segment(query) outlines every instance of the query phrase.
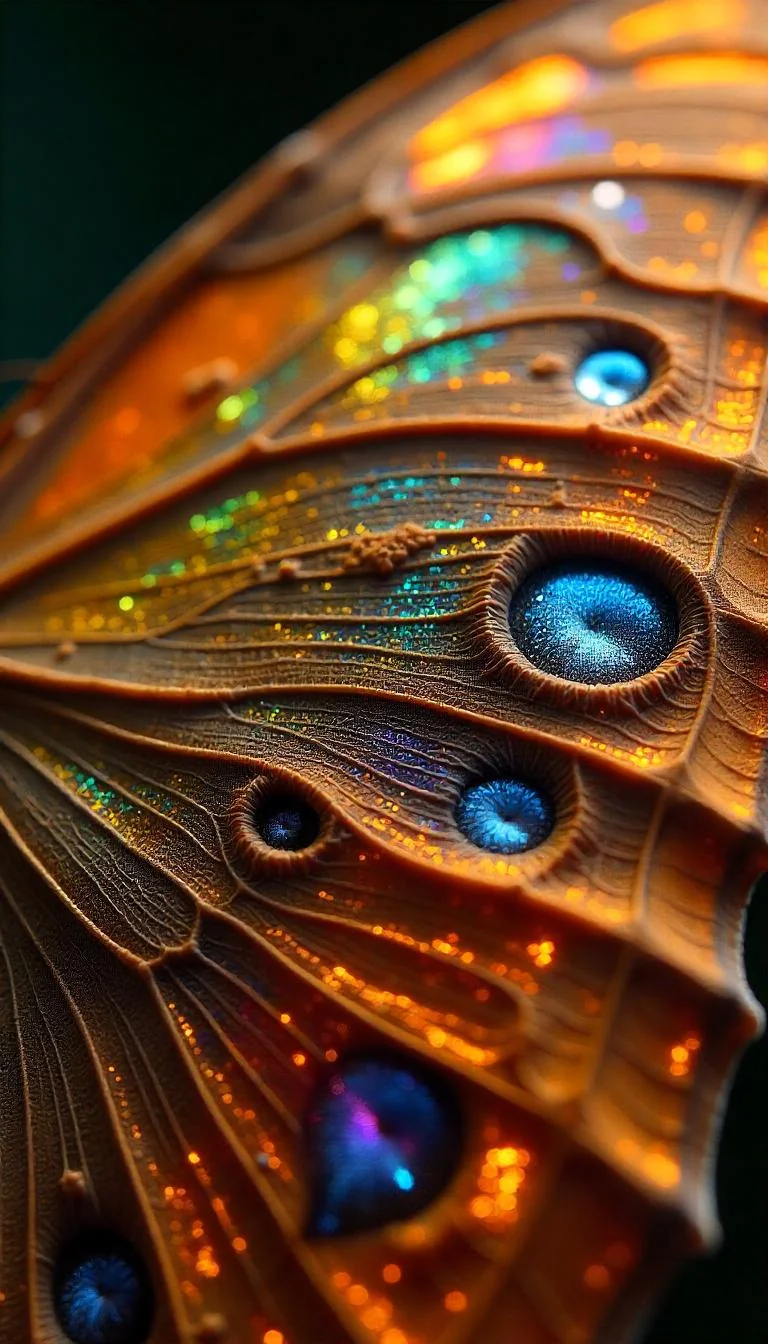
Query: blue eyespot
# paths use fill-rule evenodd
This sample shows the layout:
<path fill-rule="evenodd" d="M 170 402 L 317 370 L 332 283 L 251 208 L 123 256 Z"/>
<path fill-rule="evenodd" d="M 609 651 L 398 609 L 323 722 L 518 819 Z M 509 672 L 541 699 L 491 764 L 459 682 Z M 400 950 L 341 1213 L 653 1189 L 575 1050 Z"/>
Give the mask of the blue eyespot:
<path fill-rule="evenodd" d="M 320 829 L 320 820 L 316 811 L 300 797 L 272 796 L 259 803 L 253 819 L 255 827 L 265 844 L 271 848 L 287 851 L 297 851 L 307 848 L 318 836 Z"/>
<path fill-rule="evenodd" d="M 515 642 L 527 659 L 543 672 L 570 681 L 592 684 L 609 684 L 634 680 L 658 666 L 674 648 L 678 633 L 677 613 L 671 597 L 652 581 L 621 567 L 594 562 L 554 564 L 533 574 L 514 595 L 510 607 L 510 631 Z"/>
<path fill-rule="evenodd" d="M 143 1344 L 150 1332 L 153 1312 L 153 1301 L 151 1285 L 145 1268 L 131 1247 L 121 1239 L 106 1233 L 90 1235 L 77 1243 L 65 1253 L 56 1275 L 55 1303 L 58 1319 L 66 1338 L 74 1344 Z"/>
<path fill-rule="evenodd" d="M 355 1233 L 410 1218 L 434 1200 L 448 1184 L 458 1163 L 461 1146 L 460 1118 L 455 1103 L 437 1076 L 387 1058 L 357 1058 L 346 1063 L 332 1076 L 314 1102 L 305 1126 L 313 1188 L 308 1234 L 321 1237 Z"/>
<path fill-rule="evenodd" d="M 552 829 L 554 816 L 550 802 L 542 792 L 531 785 L 513 778 L 499 778 L 469 787 L 460 798 L 456 813 L 458 826 L 472 843 L 493 853 L 516 854 L 535 847 L 542 843 Z"/>
<path fill-rule="evenodd" d="M 642 359 L 630 351 L 617 349 L 595 351 L 580 364 L 575 373 L 575 385 L 580 395 L 587 401 L 607 407 L 619 407 L 639 397 L 647 388 L 650 382 L 650 369 Z"/>

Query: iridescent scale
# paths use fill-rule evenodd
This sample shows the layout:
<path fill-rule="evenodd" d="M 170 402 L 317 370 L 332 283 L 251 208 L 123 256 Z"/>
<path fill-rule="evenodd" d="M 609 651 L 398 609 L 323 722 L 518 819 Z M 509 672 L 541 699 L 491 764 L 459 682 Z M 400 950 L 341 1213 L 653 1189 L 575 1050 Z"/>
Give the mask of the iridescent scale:
<path fill-rule="evenodd" d="M 496 9 L 289 142 L 73 338 L 6 421 L 0 461 L 0 1056 L 4 1065 L 0 1141 L 0 1344 L 622 1344 L 682 1257 L 716 1236 L 710 1160 L 725 1086 L 760 1017 L 741 973 L 740 926 L 748 889 L 766 858 L 765 736 L 768 719 L 768 372 L 768 0 L 588 0 Z"/>

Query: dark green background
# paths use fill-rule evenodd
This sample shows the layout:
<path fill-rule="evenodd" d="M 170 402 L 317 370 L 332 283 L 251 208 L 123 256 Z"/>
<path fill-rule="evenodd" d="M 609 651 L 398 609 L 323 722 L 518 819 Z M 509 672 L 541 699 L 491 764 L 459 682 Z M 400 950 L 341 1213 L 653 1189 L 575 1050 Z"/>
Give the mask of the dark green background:
<path fill-rule="evenodd" d="M 0 0 L 3 33 L 2 246 L 2 358 L 45 357 L 149 252 L 278 141 L 419 45 L 490 6 L 449 0 L 342 3 L 238 2 L 234 0 Z M 750 1048 L 741 1066 L 727 1114 L 718 1172 L 719 1204 L 726 1234 L 723 1248 L 714 1258 L 696 1263 L 679 1279 L 644 1344 L 768 1344 L 768 1049 L 764 1043 Z M 754 903 L 748 927 L 747 968 L 752 988 L 768 1003 L 768 892 Z"/>

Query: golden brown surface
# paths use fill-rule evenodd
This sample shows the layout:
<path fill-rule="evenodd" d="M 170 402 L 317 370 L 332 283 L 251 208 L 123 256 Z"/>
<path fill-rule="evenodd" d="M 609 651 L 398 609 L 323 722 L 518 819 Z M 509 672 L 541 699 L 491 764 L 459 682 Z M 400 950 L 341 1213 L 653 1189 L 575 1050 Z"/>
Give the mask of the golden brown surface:
<path fill-rule="evenodd" d="M 262 1344 L 617 1344 L 632 1337 L 641 1307 L 682 1257 L 714 1235 L 710 1164 L 723 1089 L 759 1017 L 741 974 L 740 929 L 748 889 L 765 862 L 768 611 L 766 299 L 768 295 L 768 6 L 764 0 L 665 0 L 640 8 L 600 0 L 575 7 L 514 4 L 434 47 L 293 141 L 99 315 L 49 369 L 46 391 L 11 414 L 0 466 L 6 539 L 0 605 L 0 997 L 4 1094 L 0 1139 L 0 1329 L 1 1344 L 60 1341 L 47 1276 L 61 1244 L 83 1226 L 111 1226 L 132 1239 L 150 1264 L 158 1301 L 152 1344 L 200 1339 Z M 460 1098 L 468 1132 L 456 1180 L 420 1217 L 357 1237 L 306 1239 L 307 1181 L 300 1123 L 314 1089 L 338 1058 L 382 1045 L 437 1067 Z M 656 671 L 623 686 L 575 686 L 537 672 L 512 645 L 506 614 L 516 579 L 533 561 L 577 553 L 634 563 L 664 580 L 681 616 L 678 646 Z M 557 803 L 557 824 L 541 847 L 513 858 L 477 850 L 456 827 L 455 803 L 482 769 L 544 771 Z M 243 801 L 264 774 L 308 794 L 325 817 L 322 837 L 302 855 L 262 852 L 249 841 Z M 640 350 L 655 374 L 643 397 L 617 410 L 588 403 L 574 389 L 573 368 L 596 343 Z"/>

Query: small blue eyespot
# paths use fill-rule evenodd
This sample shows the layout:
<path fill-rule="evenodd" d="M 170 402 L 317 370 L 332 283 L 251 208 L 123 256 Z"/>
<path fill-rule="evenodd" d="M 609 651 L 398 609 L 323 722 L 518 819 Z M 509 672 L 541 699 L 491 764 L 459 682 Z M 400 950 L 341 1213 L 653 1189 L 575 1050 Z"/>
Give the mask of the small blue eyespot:
<path fill-rule="evenodd" d="M 510 607 L 510 632 L 520 650 L 540 671 L 570 681 L 592 684 L 610 684 L 630 681 L 644 675 L 663 662 L 677 643 L 678 621 L 674 603 L 668 593 L 649 579 L 617 566 L 595 562 L 571 562 L 549 566 L 532 575 L 514 595 Z"/>
<path fill-rule="evenodd" d="M 467 838 L 478 847 L 494 853 L 515 854 L 539 846 L 551 831 L 554 823 L 554 815 L 550 802 L 542 792 L 531 785 L 513 778 L 499 778 L 469 787 L 460 798 L 456 813 L 458 825 Z"/>
<path fill-rule="evenodd" d="M 285 851 L 297 851 L 307 848 L 319 836 L 320 822 L 317 812 L 301 798 L 286 796 L 270 796 L 258 805 L 254 817 L 254 825 L 265 844 L 272 848 Z"/>
<path fill-rule="evenodd" d="M 146 1271 L 131 1247 L 106 1233 L 100 1236 L 90 1235 L 67 1251 L 57 1272 L 55 1299 L 58 1318 L 65 1335 L 72 1344 L 143 1344 L 150 1332 L 153 1312 L 152 1290 Z"/>
<path fill-rule="evenodd" d="M 308 1233 L 319 1237 L 353 1234 L 412 1217 L 438 1196 L 451 1180 L 461 1152 L 461 1125 L 457 1107 L 438 1076 L 392 1059 L 359 1057 L 339 1067 L 316 1098 L 305 1125 L 313 1191 Z"/>
<path fill-rule="evenodd" d="M 631 351 L 615 349 L 597 351 L 591 354 L 580 364 L 575 373 L 575 385 L 578 392 L 587 401 L 607 407 L 621 406 L 639 397 L 649 386 L 651 374 L 648 365 Z"/>

